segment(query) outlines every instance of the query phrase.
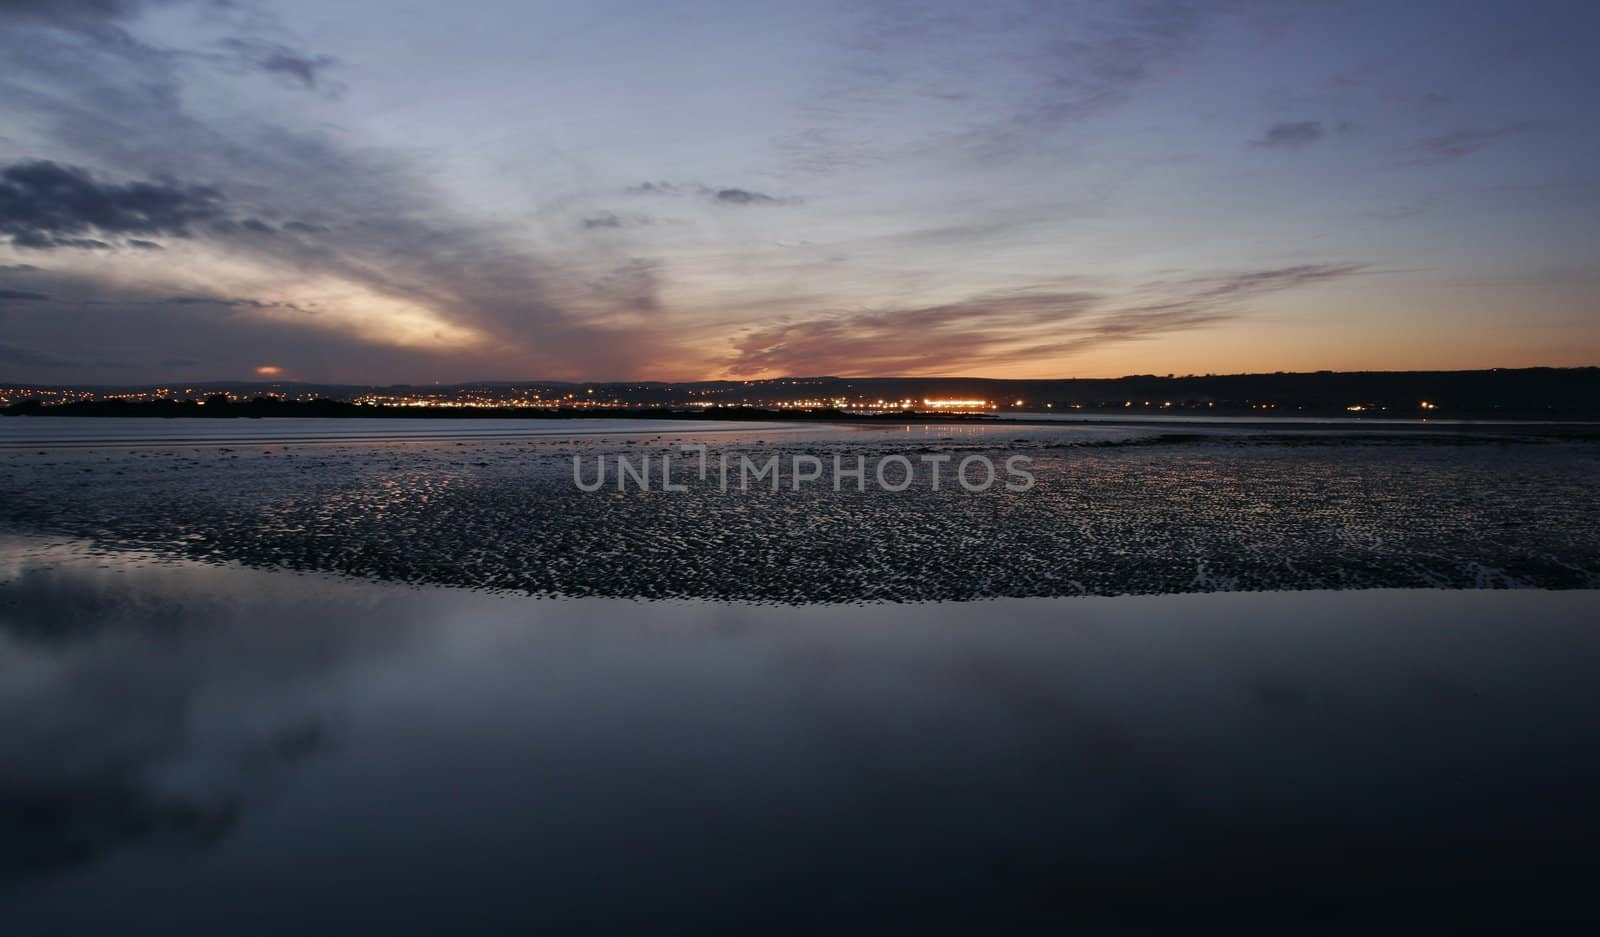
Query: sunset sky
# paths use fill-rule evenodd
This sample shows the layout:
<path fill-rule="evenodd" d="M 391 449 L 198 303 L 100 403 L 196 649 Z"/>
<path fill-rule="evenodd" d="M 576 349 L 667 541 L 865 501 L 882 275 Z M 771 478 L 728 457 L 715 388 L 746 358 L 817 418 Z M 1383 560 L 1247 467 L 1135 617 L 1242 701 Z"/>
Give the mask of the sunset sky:
<path fill-rule="evenodd" d="M 115 383 L 251 378 L 383 383 L 499 379 L 743 378 L 800 375 L 1116 376 L 1122 374 L 1600 364 L 1600 13 L 1591 3 L 1330 2 L 494 2 L 0 0 L 0 380 Z"/>

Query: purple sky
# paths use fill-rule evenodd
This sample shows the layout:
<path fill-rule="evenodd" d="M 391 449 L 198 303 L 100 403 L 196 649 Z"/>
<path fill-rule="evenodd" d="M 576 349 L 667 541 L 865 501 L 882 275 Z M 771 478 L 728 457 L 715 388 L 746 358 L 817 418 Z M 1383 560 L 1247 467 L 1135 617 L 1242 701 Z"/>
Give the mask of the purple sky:
<path fill-rule="evenodd" d="M 451 3 L 0 0 L 0 381 L 177 381 L 248 377 L 269 366 L 285 377 L 342 381 L 911 374 L 1051 377 L 1230 371 L 1600 364 L 1600 66 L 1600 13 L 1585 3 L 1206 2 L 886 3 Z"/>

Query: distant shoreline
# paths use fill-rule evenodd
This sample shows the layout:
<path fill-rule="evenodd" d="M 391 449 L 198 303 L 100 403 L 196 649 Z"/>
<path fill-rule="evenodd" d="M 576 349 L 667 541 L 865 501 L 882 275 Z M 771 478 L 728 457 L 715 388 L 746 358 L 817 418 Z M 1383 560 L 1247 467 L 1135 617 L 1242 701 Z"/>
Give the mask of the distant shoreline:
<path fill-rule="evenodd" d="M 260 398 L 226 403 L 193 401 L 83 401 L 49 406 L 27 402 L 0 409 L 0 416 L 27 417 L 233 420 L 244 419 L 503 420 L 507 421 L 616 420 L 850 424 L 873 425 L 904 423 L 1005 425 L 1009 424 L 1100 425 L 1122 422 L 1150 427 L 1175 427 L 1212 422 L 1243 428 L 1307 429 L 1363 426 L 1374 431 L 1459 428 L 1501 426 L 1600 427 L 1600 417 L 1501 410 L 1458 412 L 1426 418 L 1395 415 L 1356 415 L 1335 410 L 1303 409 L 1277 415 L 1237 407 L 1172 411 L 1155 409 L 1083 408 L 1068 411 L 940 413 L 910 410 L 880 413 L 854 413 L 835 408 L 802 409 L 737 406 L 692 409 L 665 407 L 593 407 L 589 408 L 396 406 L 357 404 L 334 400 L 292 401 Z"/>
<path fill-rule="evenodd" d="M 3 416 L 224 419 L 297 418 L 334 419 L 495 419 L 518 420 L 614 419 L 685 421 L 870 423 L 895 422 L 1000 422 L 1000 418 L 990 413 L 959 414 L 905 413 L 855 414 L 835 409 L 808 410 L 749 407 L 723 407 L 696 409 L 656 407 L 634 408 L 457 407 L 361 405 L 335 400 L 295 401 L 259 399 L 222 404 L 197 401 L 90 401 L 41 406 L 13 405 L 0 410 Z"/>
<path fill-rule="evenodd" d="M 443 385 L 357 385 L 295 382 L 198 382 L 110 386 L 0 383 L 0 413 L 64 416 L 253 416 L 555 419 L 590 418 L 853 421 L 983 419 L 1048 413 L 1055 419 L 1076 414 L 1097 417 L 1239 417 L 1267 421 L 1301 418 L 1361 421 L 1374 419 L 1600 420 L 1600 367 L 1421 372 L 1297 372 L 1227 375 L 1133 375 L 1119 378 L 1009 379 L 864 377 L 796 377 L 737 381 L 653 382 L 482 381 Z"/>

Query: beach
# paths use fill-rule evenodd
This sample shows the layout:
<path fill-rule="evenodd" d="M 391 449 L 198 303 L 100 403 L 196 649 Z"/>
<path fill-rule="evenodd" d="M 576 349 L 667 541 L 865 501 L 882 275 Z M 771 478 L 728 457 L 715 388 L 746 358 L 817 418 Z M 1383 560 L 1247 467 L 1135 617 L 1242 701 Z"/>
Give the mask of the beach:
<path fill-rule="evenodd" d="M 1213 426 L 711 427 L 464 427 L 457 431 L 234 421 L 126 435 L 11 420 L 0 448 L 0 710 L 5 712 L 0 893 L 7 933 L 376 930 L 390 934 L 496 930 L 819 933 L 847 929 L 1101 933 L 1253 925 L 1315 934 L 1402 927 L 1565 925 L 1594 918 L 1585 896 L 1600 834 L 1592 621 L 1596 598 L 1595 443 L 1567 434 L 1295 432 Z M 722 490 L 684 450 L 735 453 L 1029 455 L 1040 482 L 1027 492 L 919 484 L 901 493 L 822 486 Z M 685 491 L 577 488 L 572 459 L 672 454 Z"/>
<path fill-rule="evenodd" d="M 0 524 L 203 559 L 542 595 L 808 602 L 969 600 L 1002 597 L 1361 588 L 1600 588 L 1600 442 L 1565 427 L 1316 427 L 1291 430 L 1196 421 L 1180 426 L 1004 424 L 875 427 L 803 425 L 615 426 L 613 420 L 399 426 L 392 421 L 23 420 L 0 421 Z M 790 477 L 739 477 L 740 458 L 786 466 L 803 454 L 829 467 L 823 479 L 797 486 Z M 673 467 L 681 492 L 627 483 L 614 471 L 617 457 Z M 884 491 L 871 466 L 897 456 L 919 470 L 905 491 Z M 995 485 L 971 492 L 952 476 L 969 455 L 995 466 Z M 1027 460 L 1034 484 L 1013 492 L 1001 465 L 1014 456 Z M 835 459 L 868 467 L 861 482 L 832 476 Z M 727 460 L 733 474 L 699 476 L 699 445 L 713 467 Z M 945 458 L 939 489 L 923 458 Z M 592 492 L 597 465 L 609 460 L 611 477 Z"/>

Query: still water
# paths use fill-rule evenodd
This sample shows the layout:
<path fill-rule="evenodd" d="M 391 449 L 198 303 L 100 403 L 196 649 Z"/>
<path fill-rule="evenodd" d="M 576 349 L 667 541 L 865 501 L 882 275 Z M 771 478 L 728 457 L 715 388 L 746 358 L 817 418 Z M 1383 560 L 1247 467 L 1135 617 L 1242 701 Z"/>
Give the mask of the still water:
<path fill-rule="evenodd" d="M 1600 714 L 1594 592 L 1392 590 L 1011 600 L 946 604 L 761 606 L 728 603 L 534 599 L 203 564 L 34 537 L 0 539 L 0 934 L 545 931 L 550 933 L 1125 932 L 1256 925 L 1300 933 L 1568 924 L 1595 917 L 1589 873 L 1600 859 Z"/>

